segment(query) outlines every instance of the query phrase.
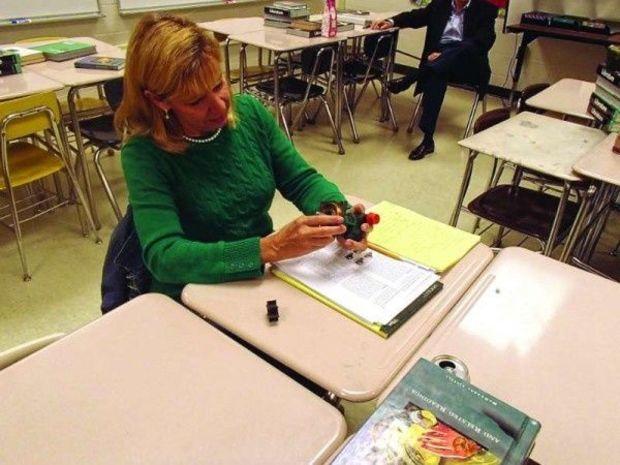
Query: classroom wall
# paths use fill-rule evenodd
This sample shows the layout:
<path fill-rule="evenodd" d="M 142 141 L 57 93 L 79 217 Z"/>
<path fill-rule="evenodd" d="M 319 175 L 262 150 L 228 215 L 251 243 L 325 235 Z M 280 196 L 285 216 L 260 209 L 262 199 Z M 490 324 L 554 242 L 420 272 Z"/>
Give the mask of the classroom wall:
<path fill-rule="evenodd" d="M 88 20 L 68 21 L 12 26 L 0 28 L 0 43 L 11 43 L 21 39 L 39 36 L 65 36 L 69 37 L 84 36 L 90 36 L 115 45 L 127 43 L 131 31 L 141 15 L 136 14 L 121 16 L 119 12 L 117 0 L 99 0 L 101 11 L 105 16 L 101 18 Z M 264 5 L 271 3 L 271 1 L 256 1 L 238 4 L 211 6 L 200 8 L 176 10 L 171 12 L 186 16 L 197 22 L 203 22 L 228 17 L 262 16 Z M 305 0 L 311 7 L 312 12 L 322 12 L 322 0 Z"/>

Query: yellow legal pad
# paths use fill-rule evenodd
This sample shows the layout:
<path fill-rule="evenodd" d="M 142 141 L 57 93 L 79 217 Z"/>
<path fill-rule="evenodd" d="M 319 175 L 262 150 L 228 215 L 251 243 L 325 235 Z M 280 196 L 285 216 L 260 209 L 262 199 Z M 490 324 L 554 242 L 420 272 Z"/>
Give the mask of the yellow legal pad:
<path fill-rule="evenodd" d="M 384 201 L 374 206 L 370 210 L 379 214 L 381 218 L 380 223 L 375 226 L 368 239 L 371 248 L 411 260 L 433 269 L 437 272 L 441 273 L 453 266 L 475 246 L 480 242 L 481 237 L 431 219 L 407 209 L 389 202 Z"/>

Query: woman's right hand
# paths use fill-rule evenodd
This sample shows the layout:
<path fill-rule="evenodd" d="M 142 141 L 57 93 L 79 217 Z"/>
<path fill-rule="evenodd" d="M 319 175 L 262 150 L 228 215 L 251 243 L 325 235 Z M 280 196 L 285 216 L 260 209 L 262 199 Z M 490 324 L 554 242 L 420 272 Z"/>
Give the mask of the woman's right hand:
<path fill-rule="evenodd" d="M 344 219 L 340 216 L 319 214 L 312 216 L 301 216 L 274 233 L 260 239 L 260 247 L 261 259 L 263 263 L 272 262 L 301 256 L 322 248 L 332 242 L 336 236 L 345 232 Z"/>

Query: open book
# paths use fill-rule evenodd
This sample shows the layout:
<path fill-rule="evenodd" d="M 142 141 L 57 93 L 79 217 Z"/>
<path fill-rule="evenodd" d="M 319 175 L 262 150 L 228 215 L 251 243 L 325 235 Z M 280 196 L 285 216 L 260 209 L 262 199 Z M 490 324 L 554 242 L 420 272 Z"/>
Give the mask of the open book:
<path fill-rule="evenodd" d="M 421 307 L 425 303 L 442 288 L 438 275 L 431 270 L 422 266 L 392 258 L 375 251 L 357 255 L 343 249 L 338 244 L 334 243 L 329 246 L 302 257 L 278 262 L 271 268 L 274 274 L 324 303 L 384 337 L 388 337 Z"/>

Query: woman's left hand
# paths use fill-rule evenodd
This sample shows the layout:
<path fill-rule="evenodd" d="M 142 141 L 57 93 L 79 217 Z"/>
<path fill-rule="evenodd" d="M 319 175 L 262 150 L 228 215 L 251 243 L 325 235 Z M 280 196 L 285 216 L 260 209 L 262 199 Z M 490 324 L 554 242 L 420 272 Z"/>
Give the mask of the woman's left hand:
<path fill-rule="evenodd" d="M 372 226 L 367 223 L 364 223 L 361 225 L 361 229 L 364 233 L 364 237 L 359 241 L 355 241 L 351 239 L 345 239 L 341 237 L 338 237 L 338 243 L 344 248 L 348 250 L 359 251 L 365 250 L 368 246 L 367 242 L 367 238 L 368 234 L 372 231 Z M 357 204 L 352 207 L 356 213 L 365 213 L 365 207 L 361 204 Z"/>

